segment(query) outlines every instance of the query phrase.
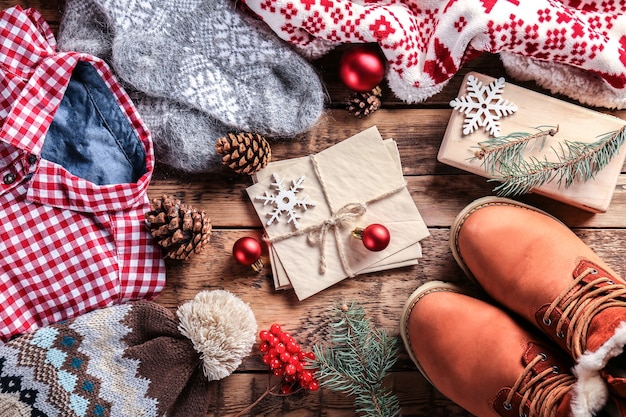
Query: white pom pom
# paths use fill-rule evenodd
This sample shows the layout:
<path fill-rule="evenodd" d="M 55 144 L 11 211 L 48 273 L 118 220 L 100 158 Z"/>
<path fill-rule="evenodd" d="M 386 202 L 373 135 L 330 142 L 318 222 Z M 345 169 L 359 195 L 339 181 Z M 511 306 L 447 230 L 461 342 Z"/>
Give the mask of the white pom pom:
<path fill-rule="evenodd" d="M 179 329 L 182 334 L 191 340 L 196 350 L 202 355 L 204 375 L 211 381 L 222 379 L 229 375 L 240 365 L 242 361 L 250 352 L 256 340 L 257 325 L 255 317 L 249 305 L 232 293 L 222 290 L 199 292 L 194 299 L 178 307 L 177 314 L 180 322 Z"/>

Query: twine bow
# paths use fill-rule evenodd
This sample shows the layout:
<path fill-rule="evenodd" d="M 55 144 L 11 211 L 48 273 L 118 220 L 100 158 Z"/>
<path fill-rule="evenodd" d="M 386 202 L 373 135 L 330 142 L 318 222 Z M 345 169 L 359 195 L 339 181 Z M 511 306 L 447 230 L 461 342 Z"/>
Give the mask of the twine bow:
<path fill-rule="evenodd" d="M 326 236 L 330 229 L 334 229 L 336 239 L 339 243 L 341 237 L 340 233 L 340 229 L 344 227 L 349 220 L 364 215 L 366 211 L 366 205 L 362 203 L 349 203 L 343 207 L 313 230 L 308 233 L 308 242 L 315 243 L 319 242 L 320 252 L 320 273 L 324 275 L 326 268 L 326 260 L 325 256 Z M 354 276 L 350 270 L 342 245 L 338 243 L 339 254 L 342 265 L 345 271 L 349 276 Z"/>
<path fill-rule="evenodd" d="M 326 238 L 330 229 L 334 229 L 336 239 L 337 239 L 340 258 L 344 270 L 350 277 L 354 276 L 349 267 L 343 246 L 340 242 L 340 229 L 346 225 L 350 219 L 356 218 L 362 216 L 366 211 L 366 205 L 363 203 L 348 203 L 320 224 L 314 225 L 280 236 L 271 239 L 264 237 L 267 242 L 272 243 L 288 239 L 292 237 L 308 234 L 308 241 L 313 244 L 318 244 L 320 251 L 320 262 L 319 269 L 321 274 L 324 274 L 326 270 L 326 259 L 325 254 Z"/>

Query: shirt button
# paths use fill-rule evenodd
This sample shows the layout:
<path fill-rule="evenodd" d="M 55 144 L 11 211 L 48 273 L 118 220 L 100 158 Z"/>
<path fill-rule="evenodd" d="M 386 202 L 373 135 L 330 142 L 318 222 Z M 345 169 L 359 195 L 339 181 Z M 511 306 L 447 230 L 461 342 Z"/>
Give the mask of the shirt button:
<path fill-rule="evenodd" d="M 30 154 L 28 158 L 28 163 L 32 165 L 36 163 L 37 161 L 37 156 L 33 154 Z"/>
<path fill-rule="evenodd" d="M 3 178 L 3 182 L 6 184 L 12 184 L 16 179 L 16 175 L 12 173 L 7 173 Z"/>

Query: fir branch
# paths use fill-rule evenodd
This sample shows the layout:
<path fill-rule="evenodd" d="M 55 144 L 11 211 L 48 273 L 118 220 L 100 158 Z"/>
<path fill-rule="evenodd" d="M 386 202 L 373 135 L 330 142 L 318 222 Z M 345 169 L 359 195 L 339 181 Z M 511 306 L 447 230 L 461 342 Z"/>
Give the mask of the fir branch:
<path fill-rule="evenodd" d="M 367 319 L 363 308 L 356 303 L 334 307 L 337 322 L 330 324 L 332 346 L 325 348 L 318 345 L 312 346 L 316 357 L 312 364 L 317 369 L 316 376 L 322 387 L 354 397 L 355 411 L 369 417 L 395 417 L 400 415 L 400 408 L 398 399 L 391 391 L 383 386 L 384 377 L 396 361 L 397 347 L 397 338 L 388 336 L 385 331 L 373 327 L 371 322 Z"/>
<path fill-rule="evenodd" d="M 509 196 L 527 193 L 539 186 L 556 180 L 559 187 L 563 185 L 567 188 L 577 181 L 584 182 L 594 178 L 596 174 L 604 168 L 619 151 L 626 139 L 626 126 L 621 129 L 601 135 L 597 141 L 590 143 L 575 141 L 565 141 L 559 145 L 559 149 L 552 148 L 558 161 L 549 161 L 545 159 L 529 158 L 528 162 L 523 160 L 508 164 L 501 164 L 499 171 L 501 175 L 490 180 L 502 182 L 494 190 L 499 196 Z"/>
<path fill-rule="evenodd" d="M 485 167 L 485 170 L 495 174 L 501 164 L 508 164 L 521 162 L 529 144 L 532 143 L 531 150 L 538 144 L 540 144 L 540 150 L 544 145 L 547 137 L 556 135 L 559 129 L 558 124 L 556 127 L 552 126 L 540 126 L 534 129 L 539 131 L 533 134 L 522 132 L 515 132 L 505 136 L 495 137 L 479 143 L 473 148 L 479 148 L 474 152 L 474 156 L 471 160 L 482 160 L 481 166 Z M 543 127 L 550 128 L 546 130 L 542 130 Z"/>

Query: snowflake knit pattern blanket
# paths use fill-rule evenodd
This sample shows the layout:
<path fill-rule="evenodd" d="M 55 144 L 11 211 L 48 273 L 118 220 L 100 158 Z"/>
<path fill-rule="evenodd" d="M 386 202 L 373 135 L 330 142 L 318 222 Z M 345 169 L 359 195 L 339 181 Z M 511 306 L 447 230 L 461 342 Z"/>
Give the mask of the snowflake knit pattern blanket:
<path fill-rule="evenodd" d="M 484 52 L 499 53 L 508 74 L 521 81 L 533 80 L 553 92 L 567 95 L 585 104 L 613 108 L 626 108 L 626 0 L 536 0 L 523 2 L 519 0 L 384 0 L 355 1 L 347 0 L 245 0 L 246 4 L 281 37 L 299 47 L 306 56 L 318 57 L 341 43 L 379 43 L 388 63 L 387 80 L 392 91 L 401 99 L 409 103 L 420 102 L 439 92 L 464 63 Z"/>

